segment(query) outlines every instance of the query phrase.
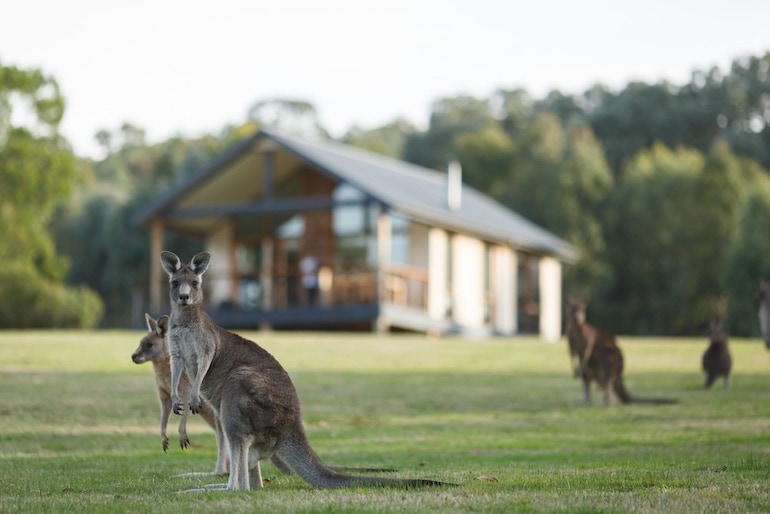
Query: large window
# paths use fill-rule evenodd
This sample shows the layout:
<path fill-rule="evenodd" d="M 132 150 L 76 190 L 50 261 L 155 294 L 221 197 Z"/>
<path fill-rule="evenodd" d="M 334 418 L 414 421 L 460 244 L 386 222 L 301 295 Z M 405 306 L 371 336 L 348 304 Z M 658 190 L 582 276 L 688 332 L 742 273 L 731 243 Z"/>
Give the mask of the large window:
<path fill-rule="evenodd" d="M 260 279 L 260 274 L 262 263 L 262 254 L 261 247 L 258 245 L 239 244 L 236 248 L 236 261 L 239 272 L 238 287 L 238 305 L 244 309 L 255 309 L 259 308 L 262 300 L 262 285 Z"/>
<path fill-rule="evenodd" d="M 359 190 L 349 184 L 343 183 L 336 187 L 333 193 L 333 198 L 335 202 L 332 219 L 332 225 L 336 242 L 336 268 L 341 269 L 347 269 L 364 268 L 371 265 L 375 260 L 372 225 L 373 220 L 370 206 L 365 195 Z"/>

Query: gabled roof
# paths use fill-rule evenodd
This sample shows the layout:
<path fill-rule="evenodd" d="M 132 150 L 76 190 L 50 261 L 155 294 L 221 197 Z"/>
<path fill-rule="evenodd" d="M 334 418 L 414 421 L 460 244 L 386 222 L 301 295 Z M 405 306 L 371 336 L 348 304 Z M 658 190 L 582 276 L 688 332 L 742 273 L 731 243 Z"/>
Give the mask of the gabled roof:
<path fill-rule="evenodd" d="M 333 141 L 308 141 L 262 129 L 210 163 L 188 180 L 169 190 L 135 216 L 135 223 L 143 224 L 167 211 L 179 199 L 190 194 L 199 186 L 230 166 L 264 140 L 272 140 L 281 149 L 329 175 L 352 185 L 382 204 L 415 220 L 431 225 L 523 249 L 553 255 L 563 260 L 571 261 L 577 258 L 577 251 L 573 246 L 463 183 L 460 208 L 451 211 L 447 205 L 447 174 L 439 172 Z"/>

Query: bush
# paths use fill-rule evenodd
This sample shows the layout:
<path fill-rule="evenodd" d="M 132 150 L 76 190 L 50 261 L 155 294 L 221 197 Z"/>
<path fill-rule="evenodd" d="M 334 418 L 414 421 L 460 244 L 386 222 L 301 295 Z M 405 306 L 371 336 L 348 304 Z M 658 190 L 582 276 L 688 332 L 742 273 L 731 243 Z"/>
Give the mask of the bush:
<path fill-rule="evenodd" d="M 98 325 L 102 317 L 104 308 L 101 299 L 90 289 L 83 287 L 73 288 L 44 279 L 30 265 L 16 264 L 0 269 L 0 328 L 92 328 Z"/>

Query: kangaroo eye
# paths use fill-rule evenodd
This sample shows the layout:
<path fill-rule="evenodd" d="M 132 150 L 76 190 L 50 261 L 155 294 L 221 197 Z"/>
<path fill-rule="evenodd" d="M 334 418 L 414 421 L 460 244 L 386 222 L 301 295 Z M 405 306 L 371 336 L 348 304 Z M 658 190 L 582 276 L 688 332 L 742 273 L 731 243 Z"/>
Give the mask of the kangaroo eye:
<path fill-rule="evenodd" d="M 199 281 L 192 281 L 192 286 L 197 288 L 199 283 L 197 282 Z"/>
<path fill-rule="evenodd" d="M 172 280 L 171 283 L 172 287 L 177 287 L 178 285 L 178 281 L 176 280 Z"/>

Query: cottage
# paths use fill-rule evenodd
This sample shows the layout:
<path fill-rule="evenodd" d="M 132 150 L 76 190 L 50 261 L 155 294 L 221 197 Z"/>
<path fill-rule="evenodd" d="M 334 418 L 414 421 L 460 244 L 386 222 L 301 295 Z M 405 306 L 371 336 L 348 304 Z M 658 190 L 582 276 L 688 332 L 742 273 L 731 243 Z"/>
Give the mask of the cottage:
<path fill-rule="evenodd" d="M 459 166 L 453 163 L 442 173 L 331 141 L 308 141 L 263 129 L 243 141 L 138 212 L 134 220 L 151 231 L 150 310 L 156 313 L 165 312 L 165 282 L 158 259 L 166 231 L 199 236 L 212 256 L 212 266 L 204 282 L 210 315 L 222 326 L 236 328 L 334 328 L 387 330 L 401 329 L 431 333 L 458 333 L 477 336 L 539 333 L 544 340 L 558 340 L 561 332 L 561 266 L 578 255 L 572 246 L 461 182 Z"/>

